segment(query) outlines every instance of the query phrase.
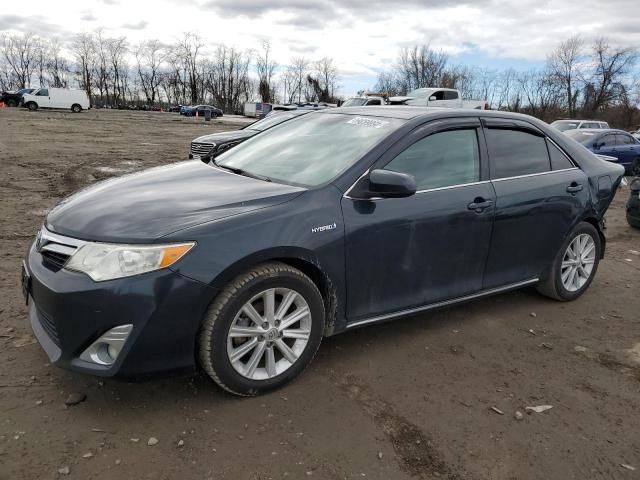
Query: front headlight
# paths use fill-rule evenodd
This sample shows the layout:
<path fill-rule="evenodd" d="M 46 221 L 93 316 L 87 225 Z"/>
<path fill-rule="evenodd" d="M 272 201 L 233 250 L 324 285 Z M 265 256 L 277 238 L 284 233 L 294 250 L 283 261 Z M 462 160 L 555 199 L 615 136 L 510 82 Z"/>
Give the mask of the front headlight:
<path fill-rule="evenodd" d="M 66 269 L 85 273 L 95 281 L 101 281 L 132 276 L 168 267 L 176 262 L 192 249 L 195 243 L 141 246 L 135 245 L 124 245 L 93 243 L 87 243 L 78 249 L 71 257 L 65 266 Z"/>

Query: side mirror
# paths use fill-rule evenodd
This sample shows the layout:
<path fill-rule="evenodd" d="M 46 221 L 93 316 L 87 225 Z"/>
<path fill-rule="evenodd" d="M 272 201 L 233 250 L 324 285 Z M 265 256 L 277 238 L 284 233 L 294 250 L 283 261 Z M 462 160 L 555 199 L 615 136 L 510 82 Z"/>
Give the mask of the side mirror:
<path fill-rule="evenodd" d="M 437 100 L 436 96 L 430 96 L 429 99 L 429 101 L 435 101 Z"/>
<path fill-rule="evenodd" d="M 397 198 L 408 197 L 416 193 L 417 188 L 415 180 L 413 176 L 407 174 L 391 171 L 378 169 L 371 172 L 369 176 L 369 190 L 372 196 L 377 196 L 385 198 Z"/>

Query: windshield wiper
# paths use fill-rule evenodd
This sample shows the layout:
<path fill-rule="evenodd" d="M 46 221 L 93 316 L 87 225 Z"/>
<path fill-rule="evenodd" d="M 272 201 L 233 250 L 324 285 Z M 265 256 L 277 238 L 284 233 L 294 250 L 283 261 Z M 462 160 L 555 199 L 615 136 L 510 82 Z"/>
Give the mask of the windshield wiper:
<path fill-rule="evenodd" d="M 239 168 L 225 165 L 218 164 L 215 159 L 211 159 L 211 163 L 220 168 L 225 169 L 234 173 L 252 178 L 253 178 L 268 182 L 273 182 L 269 177 L 249 172 Z"/>

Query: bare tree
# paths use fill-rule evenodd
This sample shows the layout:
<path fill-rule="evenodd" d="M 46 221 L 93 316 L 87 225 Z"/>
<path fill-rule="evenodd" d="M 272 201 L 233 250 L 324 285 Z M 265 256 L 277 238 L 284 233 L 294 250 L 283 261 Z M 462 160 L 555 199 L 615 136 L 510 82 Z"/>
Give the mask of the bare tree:
<path fill-rule="evenodd" d="M 258 93 L 263 103 L 270 103 L 273 101 L 274 93 L 274 88 L 272 85 L 272 80 L 277 64 L 273 59 L 271 53 L 271 47 L 269 41 L 263 41 L 262 46 L 262 51 L 256 55 L 256 69 L 258 76 Z"/>
<path fill-rule="evenodd" d="M 332 103 L 336 102 L 335 92 L 337 88 L 337 81 L 338 77 L 337 70 L 332 59 L 325 57 L 314 63 L 314 73 L 307 75 L 307 81 L 312 90 L 311 97 L 306 100 Z"/>
<path fill-rule="evenodd" d="M 162 78 L 160 73 L 160 69 L 165 57 L 164 46 L 157 40 L 150 40 L 142 43 L 135 49 L 135 56 L 137 64 L 137 70 L 142 90 L 149 105 L 153 105 L 156 101 L 159 95 L 159 88 Z"/>
<path fill-rule="evenodd" d="M 71 50 L 75 57 L 78 70 L 80 87 L 84 89 L 91 99 L 92 91 L 93 73 L 95 69 L 96 61 L 96 51 L 94 37 L 90 34 L 82 33 L 77 35 L 71 45 Z"/>
<path fill-rule="evenodd" d="M 638 52 L 630 47 L 612 47 L 604 37 L 596 40 L 592 48 L 592 54 L 595 70 L 586 82 L 584 94 L 584 111 L 592 115 L 599 110 L 606 107 L 623 98 L 627 90 L 623 84 L 631 69 L 638 57 Z"/>
<path fill-rule="evenodd" d="M 198 63 L 200 56 L 200 52 L 203 46 L 203 44 L 199 36 L 191 33 L 186 33 L 179 44 L 178 49 L 182 57 L 183 67 L 185 74 L 186 84 L 189 89 L 191 102 L 195 104 L 199 101 L 201 93 L 198 89 L 199 81 Z"/>
<path fill-rule="evenodd" d="M 563 88 L 565 92 L 565 101 L 569 116 L 573 118 L 576 112 L 576 107 L 579 90 L 577 83 L 579 78 L 578 69 L 578 65 L 583 48 L 583 42 L 579 36 L 574 36 L 560 43 L 560 44 L 547 59 L 547 63 L 551 73 Z"/>
<path fill-rule="evenodd" d="M 284 89 L 284 96 L 287 103 L 301 102 L 303 97 L 306 78 L 309 72 L 309 61 L 304 57 L 295 57 L 291 59 L 290 63 L 282 74 L 282 81 Z"/>
<path fill-rule="evenodd" d="M 0 46 L 3 59 L 9 67 L 16 84 L 17 88 L 24 88 L 30 84 L 36 66 L 39 47 L 38 37 L 31 33 L 26 33 L 16 35 L 2 34 Z"/>
<path fill-rule="evenodd" d="M 128 68 L 126 56 L 129 51 L 128 43 L 125 37 L 109 39 L 106 45 L 113 74 L 112 95 L 115 105 L 119 105 L 123 101 L 126 94 L 128 75 Z"/>

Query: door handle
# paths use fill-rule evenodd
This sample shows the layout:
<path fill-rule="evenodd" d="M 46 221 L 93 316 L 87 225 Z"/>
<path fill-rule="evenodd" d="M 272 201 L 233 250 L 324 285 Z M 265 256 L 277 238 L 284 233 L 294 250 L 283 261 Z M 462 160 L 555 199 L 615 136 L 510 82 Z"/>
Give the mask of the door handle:
<path fill-rule="evenodd" d="M 575 193 L 580 191 L 584 188 L 583 187 L 582 185 L 577 183 L 578 182 L 572 182 L 566 189 L 567 192 L 570 193 Z"/>
<path fill-rule="evenodd" d="M 475 199 L 474 200 L 473 202 L 468 204 L 468 208 L 469 210 L 473 210 L 477 213 L 480 213 L 487 208 L 491 207 L 492 206 L 494 202 L 491 200 L 486 200 L 480 197 Z"/>

